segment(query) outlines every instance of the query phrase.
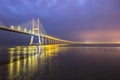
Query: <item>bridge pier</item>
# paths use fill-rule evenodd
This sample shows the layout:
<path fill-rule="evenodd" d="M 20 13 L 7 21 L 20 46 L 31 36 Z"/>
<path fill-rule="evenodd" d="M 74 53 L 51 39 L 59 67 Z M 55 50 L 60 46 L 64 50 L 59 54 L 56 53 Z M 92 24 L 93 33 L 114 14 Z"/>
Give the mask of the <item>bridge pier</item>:
<path fill-rule="evenodd" d="M 41 43 L 45 45 L 50 44 L 60 44 L 62 42 L 55 40 L 44 37 L 41 37 Z"/>
<path fill-rule="evenodd" d="M 52 38 L 51 40 L 51 44 L 54 44 L 54 40 Z"/>
<path fill-rule="evenodd" d="M 43 37 L 44 43 L 43 41 L 44 46 L 46 43 L 46 39 L 47 38 Z"/>
<path fill-rule="evenodd" d="M 41 44 L 44 44 L 44 39 L 41 35 Z"/>
<path fill-rule="evenodd" d="M 49 44 L 52 44 L 52 39 L 49 39 Z"/>
<path fill-rule="evenodd" d="M 54 40 L 54 44 L 56 44 L 56 40 Z"/>
<path fill-rule="evenodd" d="M 52 39 L 49 39 L 49 44 L 52 44 L 52 41 L 51 43 Z"/>
<path fill-rule="evenodd" d="M 54 40 L 52 38 L 51 44 L 54 44 Z"/>
<path fill-rule="evenodd" d="M 50 44 L 49 40 L 51 39 L 47 38 L 46 37 L 47 41 L 47 44 Z"/>
<path fill-rule="evenodd" d="M 51 39 L 48 38 L 48 44 L 51 44 Z"/>
<path fill-rule="evenodd" d="M 45 45 L 49 44 L 48 43 L 46 36 L 45 39 Z"/>

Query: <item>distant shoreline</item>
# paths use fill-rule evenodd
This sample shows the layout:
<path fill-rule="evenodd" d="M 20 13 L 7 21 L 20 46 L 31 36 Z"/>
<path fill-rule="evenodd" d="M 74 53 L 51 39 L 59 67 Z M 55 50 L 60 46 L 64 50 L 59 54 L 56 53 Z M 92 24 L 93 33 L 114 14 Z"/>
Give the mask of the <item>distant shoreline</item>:
<path fill-rule="evenodd" d="M 67 46 L 76 47 L 120 47 L 120 44 L 70 44 Z"/>

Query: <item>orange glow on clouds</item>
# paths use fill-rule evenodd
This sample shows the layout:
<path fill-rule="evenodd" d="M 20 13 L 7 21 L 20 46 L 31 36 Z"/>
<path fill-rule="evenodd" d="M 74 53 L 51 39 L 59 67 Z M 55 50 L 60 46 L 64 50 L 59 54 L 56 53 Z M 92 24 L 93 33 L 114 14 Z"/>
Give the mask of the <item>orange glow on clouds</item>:
<path fill-rule="evenodd" d="M 111 29 L 107 30 L 94 30 L 83 32 L 83 33 L 79 35 L 79 39 L 82 39 L 83 41 L 92 42 L 120 42 L 120 30 L 118 29 Z"/>

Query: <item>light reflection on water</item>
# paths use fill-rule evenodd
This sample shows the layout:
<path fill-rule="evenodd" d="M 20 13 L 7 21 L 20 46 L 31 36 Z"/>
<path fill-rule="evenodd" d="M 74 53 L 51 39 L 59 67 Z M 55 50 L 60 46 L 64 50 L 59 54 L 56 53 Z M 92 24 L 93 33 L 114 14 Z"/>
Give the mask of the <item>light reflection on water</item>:
<path fill-rule="evenodd" d="M 21 80 L 25 79 L 23 80 L 29 79 L 39 72 L 40 70 L 39 75 L 40 73 L 42 74 L 42 70 L 44 70 L 45 66 L 50 59 L 52 59 L 53 56 L 57 56 L 57 54 L 60 50 L 59 45 L 46 45 L 42 46 L 23 46 L 7 47 L 1 47 L 0 54 L 0 60 L 1 58 L 0 65 L 1 63 L 0 68 L 0 75 L 3 75 L 1 76 L 0 76 L 0 80 L 11 79 L 11 80 L 15 79 L 17 80 Z M 4 68 L 5 67 L 7 68 Z"/>
<path fill-rule="evenodd" d="M 44 45 L 42 46 L 17 46 L 13 47 L 7 46 L 0 47 L 0 80 L 9 80 L 7 79 L 14 80 L 120 80 L 119 73 L 120 75 L 120 47 L 72 47 L 66 46 L 68 47 L 57 45 Z"/>

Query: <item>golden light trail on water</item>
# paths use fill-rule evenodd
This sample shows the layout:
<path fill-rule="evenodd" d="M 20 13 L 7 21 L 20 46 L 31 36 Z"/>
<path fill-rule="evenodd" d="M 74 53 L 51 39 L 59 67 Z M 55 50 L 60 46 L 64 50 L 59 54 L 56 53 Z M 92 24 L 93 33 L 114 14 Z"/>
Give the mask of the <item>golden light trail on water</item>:
<path fill-rule="evenodd" d="M 39 68 L 38 67 L 41 69 L 44 68 L 46 61 L 50 60 L 53 58 L 51 57 L 57 56 L 57 55 L 61 49 L 59 46 L 60 45 L 45 45 L 41 46 L 20 46 L 12 47 L 8 49 L 10 51 L 8 51 L 10 55 L 10 62 L 8 66 L 9 79 L 13 79 L 19 76 L 21 77 L 23 77 L 19 75 L 23 75 L 20 73 L 24 73 L 28 75 L 24 78 L 26 79 L 33 75 L 32 73 L 37 72 L 35 71 Z M 40 47 L 40 53 L 39 51 L 38 47 L 39 49 Z M 66 49 L 67 48 L 63 49 L 65 51 Z"/>

